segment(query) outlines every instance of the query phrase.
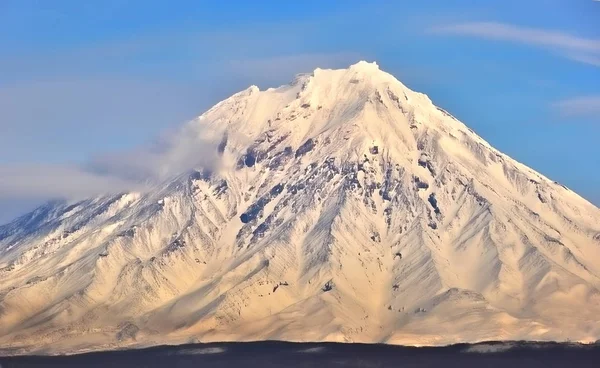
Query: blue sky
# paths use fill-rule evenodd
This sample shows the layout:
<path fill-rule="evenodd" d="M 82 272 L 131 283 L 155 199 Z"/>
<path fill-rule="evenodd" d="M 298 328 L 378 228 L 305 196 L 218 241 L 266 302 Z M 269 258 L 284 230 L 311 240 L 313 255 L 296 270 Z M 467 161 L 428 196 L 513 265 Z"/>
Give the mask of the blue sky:
<path fill-rule="evenodd" d="M 555 180 L 562 182 L 599 206 L 600 202 L 600 2 L 590 0 L 466 1 L 270 1 L 153 1 L 1 0 L 0 11 L 0 223 L 53 196 L 84 196 L 125 183 L 90 170 L 89 164 L 145 144 L 231 94 L 252 84 L 265 88 L 289 82 L 295 74 L 319 67 L 345 67 L 361 59 L 373 60 L 413 89 L 428 94 L 435 103 L 451 112 L 497 148 Z"/>

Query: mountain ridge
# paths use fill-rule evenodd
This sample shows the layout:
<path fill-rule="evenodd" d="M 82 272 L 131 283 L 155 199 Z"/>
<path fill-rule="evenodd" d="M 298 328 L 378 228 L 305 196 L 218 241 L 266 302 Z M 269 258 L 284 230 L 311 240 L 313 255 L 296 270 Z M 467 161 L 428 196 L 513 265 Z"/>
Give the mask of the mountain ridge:
<path fill-rule="evenodd" d="M 600 310 L 600 210 L 580 196 L 493 148 L 489 143 L 421 93 L 414 92 L 373 63 L 360 62 L 346 69 L 320 70 L 298 76 L 291 84 L 262 91 L 254 85 L 220 102 L 181 128 L 174 140 L 183 142 L 164 153 L 171 158 L 184 156 L 183 148 L 196 144 L 214 144 L 213 156 L 202 158 L 203 165 L 174 176 L 147 192 L 103 196 L 74 203 L 55 202 L 0 228 L 0 343 L 28 351 L 42 346 L 53 351 L 169 342 L 270 339 L 301 341 L 354 341 L 420 345 L 503 339 L 525 339 L 595 341 L 600 335 L 600 325 L 594 317 Z"/>

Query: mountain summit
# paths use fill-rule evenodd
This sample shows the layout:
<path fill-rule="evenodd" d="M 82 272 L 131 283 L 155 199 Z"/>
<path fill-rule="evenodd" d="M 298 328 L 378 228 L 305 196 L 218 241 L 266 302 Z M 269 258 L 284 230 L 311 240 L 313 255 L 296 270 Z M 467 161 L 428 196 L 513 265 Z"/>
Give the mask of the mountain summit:
<path fill-rule="evenodd" d="M 600 210 L 570 190 L 499 152 L 446 111 L 435 106 L 426 95 L 414 92 L 373 63 L 360 62 L 343 70 L 317 70 L 297 76 L 291 84 L 261 91 L 255 85 L 230 97 L 182 127 L 177 139 L 196 144 L 214 143 L 214 157 L 193 169 L 180 173 L 148 192 L 104 196 L 77 202 L 54 201 L 0 228 L 0 345 L 22 351 L 58 352 L 195 341 L 276 339 L 304 341 L 353 341 L 419 345 L 506 339 L 565 340 L 590 341 L 600 339 Z M 173 156 L 182 148 L 174 145 Z"/>

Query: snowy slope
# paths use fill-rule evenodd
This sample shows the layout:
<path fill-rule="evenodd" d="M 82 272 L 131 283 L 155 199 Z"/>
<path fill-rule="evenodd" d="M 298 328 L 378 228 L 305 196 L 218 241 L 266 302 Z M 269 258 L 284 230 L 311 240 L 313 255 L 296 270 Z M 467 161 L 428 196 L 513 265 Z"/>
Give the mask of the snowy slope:
<path fill-rule="evenodd" d="M 261 92 L 255 85 L 223 101 L 180 129 L 180 139 L 215 142 L 215 165 L 187 171 L 146 193 L 126 193 L 73 203 L 52 202 L 0 229 L 0 345 L 30 351 L 57 352 L 191 341 L 277 339 L 288 340 L 382 342 L 417 345 L 500 339 L 573 340 L 600 340 L 600 210 L 571 191 L 501 153 L 444 110 L 436 107 L 426 95 L 413 92 L 373 63 L 360 62 L 343 70 L 321 70 L 298 76 L 291 84 Z"/>

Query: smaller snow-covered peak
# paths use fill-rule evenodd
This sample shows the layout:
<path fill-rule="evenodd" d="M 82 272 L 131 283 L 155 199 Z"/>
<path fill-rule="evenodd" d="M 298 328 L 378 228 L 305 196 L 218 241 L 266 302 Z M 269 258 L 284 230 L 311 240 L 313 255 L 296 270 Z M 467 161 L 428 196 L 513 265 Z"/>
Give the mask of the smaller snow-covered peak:
<path fill-rule="evenodd" d="M 316 68 L 311 76 L 313 77 L 322 76 L 320 77 L 326 76 L 330 77 L 333 75 L 360 75 L 366 78 L 370 79 L 385 80 L 389 80 L 392 76 L 380 69 L 378 64 L 375 62 L 369 62 L 362 60 L 354 64 L 353 64 L 346 68 L 336 69 L 328 69 Z"/>
<path fill-rule="evenodd" d="M 375 62 L 370 62 L 363 60 L 361 60 L 351 65 L 347 68 L 338 69 L 336 70 L 344 70 L 348 71 L 349 70 L 357 72 L 357 71 L 364 72 L 381 72 L 380 68 L 379 70 L 379 65 Z M 319 73 L 326 70 L 331 70 L 329 69 L 316 68 L 314 73 Z"/>
<path fill-rule="evenodd" d="M 415 110 L 413 115 L 426 117 L 435 109 L 430 101 L 421 101 L 418 95 L 406 87 L 392 75 L 380 69 L 376 62 L 359 61 L 347 67 L 339 69 L 315 69 L 312 73 L 298 74 L 289 84 L 261 91 L 256 86 L 252 86 L 219 103 L 204 114 L 199 121 L 217 131 L 235 132 L 255 141 L 265 130 L 280 130 L 286 134 L 288 144 L 298 144 L 325 132 L 341 131 L 341 126 L 352 127 L 370 125 L 371 134 L 356 133 L 356 137 L 365 135 L 366 141 L 388 135 L 392 130 L 404 140 L 413 135 L 406 123 L 403 128 L 398 128 L 397 122 L 405 120 L 407 112 Z M 235 145 L 232 135 L 229 139 L 230 146 Z M 240 141 L 238 149 L 244 149 L 247 139 L 243 145 Z M 351 140 L 350 136 L 346 135 L 342 139 Z"/>
<path fill-rule="evenodd" d="M 255 85 L 250 85 L 245 91 L 250 95 L 251 95 L 257 92 L 261 92 L 260 91 L 259 87 Z"/>
<path fill-rule="evenodd" d="M 308 79 L 310 83 L 317 86 L 321 89 L 330 89 L 338 99 L 342 99 L 347 98 L 348 88 L 349 84 L 356 95 L 363 95 L 362 91 L 368 90 L 373 91 L 378 89 L 382 90 L 386 89 L 390 86 L 394 86 L 404 91 L 409 91 L 403 84 L 392 75 L 380 69 L 379 65 L 375 62 L 369 62 L 361 60 L 345 68 L 337 69 L 325 69 L 317 68 Z"/>
<path fill-rule="evenodd" d="M 359 71 L 368 72 L 380 71 L 378 64 L 375 62 L 368 62 L 364 60 L 362 60 L 350 66 L 350 69 Z"/>

